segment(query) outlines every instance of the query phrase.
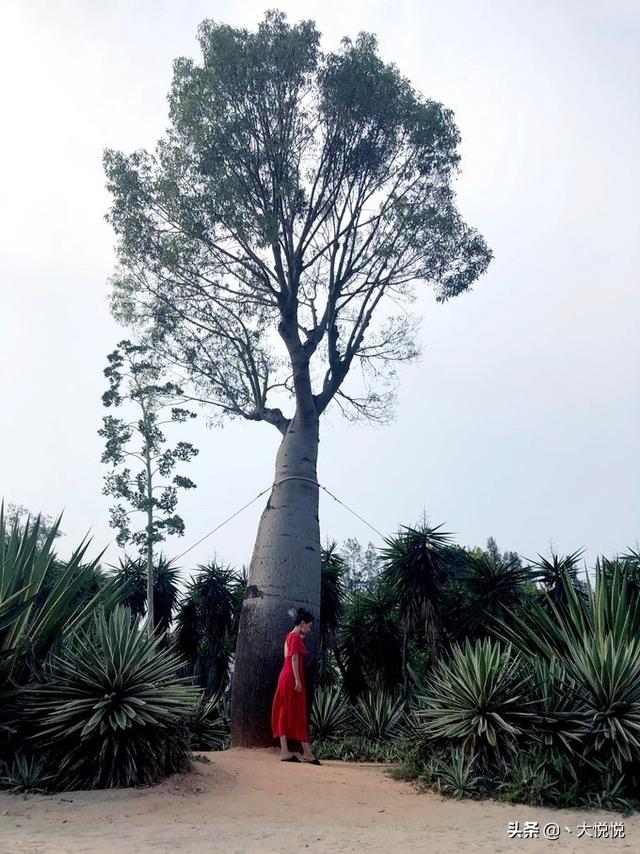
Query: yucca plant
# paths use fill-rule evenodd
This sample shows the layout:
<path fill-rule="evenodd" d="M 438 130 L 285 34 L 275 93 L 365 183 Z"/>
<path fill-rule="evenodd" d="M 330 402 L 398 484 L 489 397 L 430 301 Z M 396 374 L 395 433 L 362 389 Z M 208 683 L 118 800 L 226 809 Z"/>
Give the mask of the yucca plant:
<path fill-rule="evenodd" d="M 0 789 L 6 789 L 13 794 L 22 793 L 46 793 L 51 777 L 46 771 L 44 758 L 28 757 L 21 753 L 17 753 L 11 761 L 5 764 L 4 769 L 0 768 Z"/>
<path fill-rule="evenodd" d="M 384 583 L 376 583 L 372 589 L 366 592 L 357 592 L 350 595 L 345 608 L 345 618 L 340 628 L 338 645 L 344 668 L 344 688 L 350 698 L 360 695 L 368 688 L 375 686 L 378 691 L 393 690 L 401 681 L 402 639 L 397 607 L 392 590 Z"/>
<path fill-rule="evenodd" d="M 161 554 L 154 560 L 153 571 L 153 618 L 156 633 L 162 634 L 168 631 L 178 601 L 180 569 L 174 565 L 174 561 Z M 119 560 L 119 565 L 114 574 L 120 584 L 126 591 L 124 602 L 130 609 L 134 618 L 144 616 L 147 611 L 147 589 L 148 585 L 146 560 L 142 558 L 134 558 L 127 557 Z"/>
<path fill-rule="evenodd" d="M 531 578 L 530 570 L 526 567 L 521 566 L 519 558 L 515 556 L 507 561 L 483 553 L 469 555 L 468 565 L 461 582 L 466 586 L 469 599 L 459 620 L 466 633 L 475 636 L 485 633 L 493 627 L 495 621 L 508 619 L 511 611 L 521 599 L 525 583 Z"/>
<path fill-rule="evenodd" d="M 337 543 L 334 541 L 321 550 L 321 596 L 320 623 L 318 637 L 318 661 L 317 684 L 325 686 L 336 684 L 339 673 L 344 679 L 344 669 L 337 645 L 337 632 L 341 621 L 345 591 L 344 578 L 346 571 L 346 561 L 337 553 Z"/>
<path fill-rule="evenodd" d="M 421 722 L 424 735 L 438 742 L 461 748 L 467 756 L 478 754 L 483 762 L 497 757 L 514 745 L 515 739 L 531 726 L 535 714 L 529 710 L 532 701 L 527 699 L 529 676 L 523 672 L 519 658 L 513 655 L 511 650 L 489 637 L 471 644 L 468 640 L 464 646 L 454 645 L 450 659 L 439 665 L 429 685 L 427 693 L 417 698 L 416 715 Z"/>
<path fill-rule="evenodd" d="M 159 640 L 141 632 L 137 622 L 132 622 L 129 610 L 118 606 L 107 619 L 102 612 L 96 616 L 90 631 L 80 631 L 66 641 L 60 653 L 51 655 L 44 672 L 44 681 L 30 689 L 30 716 L 36 729 L 32 739 L 34 746 L 47 751 L 49 765 L 55 772 L 55 787 L 65 789 L 118 787 L 152 782 L 185 766 L 189 755 L 189 737 L 185 720 L 192 711 L 197 700 L 197 692 L 175 679 L 179 661 L 173 654 L 158 648 Z"/>
<path fill-rule="evenodd" d="M 8 531 L 2 503 L 0 507 L 0 692 L 7 689 L 9 682 L 24 682 L 29 675 L 25 670 L 28 659 L 33 665 L 41 662 L 57 638 L 79 628 L 91 618 L 96 607 L 101 604 L 108 609 L 120 600 L 121 593 L 114 583 L 106 583 L 93 595 L 84 600 L 78 598 L 78 593 L 90 585 L 95 576 L 101 555 L 90 563 L 82 563 L 90 542 L 85 540 L 65 564 L 56 566 L 54 582 L 49 586 L 50 575 L 55 559 L 52 546 L 60 524 L 61 516 L 55 521 L 43 543 L 39 544 L 39 517 L 32 523 L 28 518 L 22 530 L 15 524 Z M 48 593 L 44 599 L 39 594 L 48 587 Z"/>
<path fill-rule="evenodd" d="M 314 746 L 314 753 L 320 759 L 337 760 L 347 762 L 358 762 L 395 763 L 401 761 L 404 744 L 396 740 L 388 741 L 379 741 L 356 735 L 349 735 L 339 739 L 333 739 L 317 742 Z"/>
<path fill-rule="evenodd" d="M 586 730 L 583 720 L 585 707 L 579 698 L 575 681 L 569 677 L 563 664 L 559 658 L 549 660 L 535 656 L 528 663 L 532 678 L 530 684 L 531 709 L 535 714 L 535 738 L 540 740 L 545 749 L 553 753 L 563 753 L 570 755 L 579 750 Z"/>
<path fill-rule="evenodd" d="M 562 604 L 567 600 L 567 585 L 575 589 L 578 584 L 579 561 L 585 549 L 580 549 L 568 555 L 560 556 L 552 552 L 550 560 L 538 554 L 538 561 L 531 561 L 531 569 L 535 578 L 549 594 L 553 603 Z"/>
<path fill-rule="evenodd" d="M 595 637 L 601 640 L 609 633 L 615 645 L 623 646 L 640 635 L 640 597 L 635 592 L 623 568 L 617 563 L 610 573 L 600 565 L 596 571 L 595 585 L 589 582 L 584 595 L 579 594 L 568 580 L 564 579 L 564 607 L 558 607 L 547 592 L 540 601 L 532 601 L 527 611 L 514 616 L 510 621 L 496 628 L 496 634 L 527 655 L 537 655 L 549 660 L 559 657 L 564 659 L 569 651 L 586 638 Z"/>
<path fill-rule="evenodd" d="M 325 740 L 342 736 L 345 731 L 348 718 L 348 707 L 344 696 L 340 688 L 330 687 L 318 687 L 315 692 L 313 703 L 309 719 L 310 731 L 314 739 Z"/>
<path fill-rule="evenodd" d="M 190 745 L 192 750 L 216 751 L 226 749 L 230 742 L 230 723 L 227 703 L 221 692 L 217 692 L 207 699 L 201 690 L 196 705 L 186 720 L 190 738 Z"/>
<path fill-rule="evenodd" d="M 448 759 L 435 758 L 430 773 L 432 783 L 441 792 L 459 799 L 477 794 L 480 788 L 481 776 L 475 773 L 476 756 L 466 756 L 461 749 L 453 749 Z"/>
<path fill-rule="evenodd" d="M 406 711 L 406 703 L 402 695 L 385 691 L 368 691 L 365 695 L 357 699 L 352 709 L 353 725 L 356 734 L 375 741 L 384 741 L 400 737 L 404 732 L 404 727 Z"/>
<path fill-rule="evenodd" d="M 632 639 L 621 646 L 610 632 L 602 636 L 585 637 L 582 641 L 571 646 L 566 657 L 565 666 L 575 685 L 574 693 L 582 709 L 582 716 L 587 728 L 585 759 L 593 754 L 604 762 L 613 762 L 617 771 L 636 766 L 640 760 L 640 639 Z"/>
<path fill-rule="evenodd" d="M 402 656 L 401 663 L 405 696 L 409 692 L 408 647 L 410 638 L 418 631 L 422 633 L 432 661 L 436 659 L 442 636 L 440 609 L 440 593 L 447 576 L 447 553 L 445 549 L 449 545 L 450 534 L 439 530 L 440 526 L 432 527 L 426 524 L 416 528 L 406 527 L 393 537 L 385 540 L 386 547 L 380 552 L 383 563 L 382 581 L 390 590 L 397 604 L 402 628 Z"/>
<path fill-rule="evenodd" d="M 226 688 L 229 677 L 229 667 L 234 648 L 239 614 L 238 599 L 245 580 L 228 566 L 222 566 L 213 561 L 206 565 L 198 566 L 198 572 L 190 581 L 177 611 L 175 639 L 176 648 L 190 664 L 191 673 L 208 697 Z"/>
<path fill-rule="evenodd" d="M 550 772 L 547 761 L 538 753 L 525 752 L 515 754 L 503 767 L 503 778 L 498 784 L 497 789 L 504 799 L 513 802 L 520 802 L 535 805 L 542 805 L 556 802 L 560 794 L 553 776 Z"/>

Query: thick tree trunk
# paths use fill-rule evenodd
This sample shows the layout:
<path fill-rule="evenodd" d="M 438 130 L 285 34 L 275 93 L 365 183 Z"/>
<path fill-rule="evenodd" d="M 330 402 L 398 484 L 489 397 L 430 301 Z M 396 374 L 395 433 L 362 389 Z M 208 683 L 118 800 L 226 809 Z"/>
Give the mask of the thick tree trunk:
<path fill-rule="evenodd" d="M 319 425 L 317 416 L 302 418 L 296 415 L 284 435 L 277 455 L 273 488 L 260 522 L 250 567 L 248 585 L 241 611 L 231 696 L 232 742 L 234 746 L 267 746 L 273 744 L 271 728 L 271 707 L 279 671 L 282 665 L 284 637 L 293 625 L 288 609 L 302 607 L 310 611 L 314 618 L 314 630 L 306 640 L 309 653 L 305 658 L 305 676 L 309 702 L 312 696 L 319 626 L 321 555 L 318 509 L 317 462 Z"/>

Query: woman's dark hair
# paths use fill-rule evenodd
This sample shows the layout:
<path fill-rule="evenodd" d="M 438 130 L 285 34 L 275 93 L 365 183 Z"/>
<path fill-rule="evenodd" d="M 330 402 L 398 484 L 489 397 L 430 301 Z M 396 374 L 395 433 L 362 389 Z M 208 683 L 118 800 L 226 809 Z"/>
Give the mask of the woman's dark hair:
<path fill-rule="evenodd" d="M 298 608 L 294 613 L 293 609 L 289 612 L 294 620 L 294 626 L 300 625 L 303 622 L 308 623 L 313 622 L 313 615 L 307 610 L 302 608 Z"/>

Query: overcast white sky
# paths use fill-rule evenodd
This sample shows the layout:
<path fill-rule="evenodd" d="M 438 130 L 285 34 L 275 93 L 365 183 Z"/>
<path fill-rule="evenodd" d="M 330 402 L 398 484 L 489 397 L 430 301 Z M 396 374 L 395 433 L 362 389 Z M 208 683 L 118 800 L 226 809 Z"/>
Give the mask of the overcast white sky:
<path fill-rule="evenodd" d="M 460 209 L 492 246 L 496 259 L 472 292 L 439 306 L 423 287 L 423 359 L 403 370 L 396 422 L 389 427 L 352 426 L 331 415 L 322 428 L 318 479 L 385 534 L 426 514 L 464 545 L 484 545 L 488 536 L 528 557 L 586 547 L 588 560 L 633 546 L 640 535 L 640 346 L 639 133 L 640 5 L 634 0 L 410 0 L 352 2 L 277 3 L 292 19 L 315 18 L 326 50 L 364 29 L 377 34 L 384 59 L 394 61 L 424 94 L 454 109 L 462 137 L 462 172 L 457 184 Z M 109 205 L 101 164 L 103 148 L 152 148 L 167 125 L 166 99 L 174 57 L 198 54 L 195 31 L 203 17 L 254 28 L 268 6 L 264 3 L 187 0 L 2 0 L 0 43 L 3 129 L 0 135 L 0 383 L 2 398 L 0 496 L 55 516 L 64 507 L 62 555 L 91 530 L 93 554 L 113 541 L 102 484 L 100 425 L 106 356 L 125 333 L 108 313 L 106 281 L 113 268 L 113 234 L 103 218 Z M 270 483 L 279 434 L 268 425 L 231 423 L 222 430 L 208 431 L 203 421 L 181 433 L 201 450 L 187 472 L 199 487 L 181 501 L 187 536 L 170 541 L 169 554 L 181 552 Z M 249 561 L 263 499 L 184 559 L 187 567 L 216 556 L 236 566 Z M 373 531 L 321 494 L 321 535 L 380 543 Z M 107 558 L 115 560 L 119 551 L 111 544 Z"/>

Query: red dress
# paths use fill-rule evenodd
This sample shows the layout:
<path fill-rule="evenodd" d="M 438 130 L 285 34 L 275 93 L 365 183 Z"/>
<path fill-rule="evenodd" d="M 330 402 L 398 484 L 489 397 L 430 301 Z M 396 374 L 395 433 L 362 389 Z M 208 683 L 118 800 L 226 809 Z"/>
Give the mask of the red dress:
<path fill-rule="evenodd" d="M 299 741 L 308 741 L 305 681 L 303 665 L 303 657 L 307 652 L 303 639 L 296 631 L 291 631 L 285 639 L 286 651 L 284 664 L 279 675 L 277 686 L 272 705 L 272 730 L 274 738 L 279 738 L 283 736 Z M 295 679 L 291 655 L 298 653 L 298 669 L 301 685 L 301 691 L 295 691 Z"/>

